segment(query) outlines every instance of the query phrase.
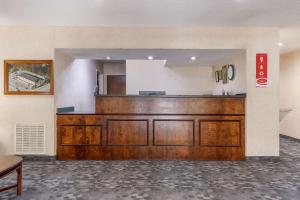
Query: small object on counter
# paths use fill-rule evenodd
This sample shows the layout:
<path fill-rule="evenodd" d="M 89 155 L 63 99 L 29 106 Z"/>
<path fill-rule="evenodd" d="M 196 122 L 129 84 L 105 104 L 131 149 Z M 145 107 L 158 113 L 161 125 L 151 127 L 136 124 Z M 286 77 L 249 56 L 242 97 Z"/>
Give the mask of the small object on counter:
<path fill-rule="evenodd" d="M 75 107 L 73 106 L 69 107 L 65 107 L 57 108 L 57 113 L 63 113 L 74 112 L 75 111 Z"/>
<path fill-rule="evenodd" d="M 166 95 L 166 91 L 139 91 L 139 95 Z"/>
<path fill-rule="evenodd" d="M 227 90 L 226 95 L 233 95 L 233 93 L 229 91 L 228 92 Z"/>

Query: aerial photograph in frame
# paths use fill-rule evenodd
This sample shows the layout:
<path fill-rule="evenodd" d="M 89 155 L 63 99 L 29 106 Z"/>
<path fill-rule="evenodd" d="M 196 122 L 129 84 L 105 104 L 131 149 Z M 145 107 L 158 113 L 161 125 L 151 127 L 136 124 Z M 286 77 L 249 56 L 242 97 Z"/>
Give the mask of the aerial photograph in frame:
<path fill-rule="evenodd" d="M 4 65 L 5 69 L 4 78 L 5 82 L 4 86 L 5 86 L 4 90 L 5 94 L 25 94 L 23 95 L 29 94 L 33 95 L 38 94 L 49 94 L 49 95 L 53 94 L 53 64 L 52 60 L 6 60 Z"/>

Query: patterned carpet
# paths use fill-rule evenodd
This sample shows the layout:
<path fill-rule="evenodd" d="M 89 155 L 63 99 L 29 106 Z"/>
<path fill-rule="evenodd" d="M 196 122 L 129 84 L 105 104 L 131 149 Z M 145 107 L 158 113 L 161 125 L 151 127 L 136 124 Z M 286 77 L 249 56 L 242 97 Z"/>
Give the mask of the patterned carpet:
<path fill-rule="evenodd" d="M 300 200 L 300 143 L 286 138 L 281 138 L 281 160 L 265 161 L 225 162 L 183 161 L 70 161 L 55 161 L 47 162 L 45 161 L 25 162 L 23 170 L 23 196 L 16 198 L 14 189 L 0 193 L 0 199 L 21 199 L 36 200 L 59 199 L 80 199 L 85 200 L 94 199 L 121 200 L 134 199 L 139 200 L 143 199 L 174 200 L 190 199 L 209 200 L 214 199 L 227 200 Z M 0 186 L 11 183 L 15 180 L 15 176 L 11 175 L 0 182 Z"/>

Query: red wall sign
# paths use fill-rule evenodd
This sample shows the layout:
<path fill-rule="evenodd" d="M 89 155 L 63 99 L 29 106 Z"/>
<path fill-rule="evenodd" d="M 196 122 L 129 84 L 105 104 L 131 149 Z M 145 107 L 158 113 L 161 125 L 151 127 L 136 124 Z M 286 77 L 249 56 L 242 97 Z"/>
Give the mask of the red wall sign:
<path fill-rule="evenodd" d="M 268 65 L 268 55 L 265 53 L 259 53 L 261 54 L 256 54 L 256 87 L 267 87 L 268 85 L 268 69 L 267 71 Z"/>

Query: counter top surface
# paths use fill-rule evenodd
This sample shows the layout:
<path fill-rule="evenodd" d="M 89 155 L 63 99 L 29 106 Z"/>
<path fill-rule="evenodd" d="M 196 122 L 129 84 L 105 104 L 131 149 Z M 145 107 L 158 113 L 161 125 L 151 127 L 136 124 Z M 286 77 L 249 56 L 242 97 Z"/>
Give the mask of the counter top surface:
<path fill-rule="evenodd" d="M 95 115 L 98 113 L 91 111 L 75 111 L 71 112 L 57 112 L 57 115 Z"/>
<path fill-rule="evenodd" d="M 244 98 L 247 96 L 243 94 L 241 95 L 96 95 L 96 97 L 149 97 L 166 98 Z"/>

